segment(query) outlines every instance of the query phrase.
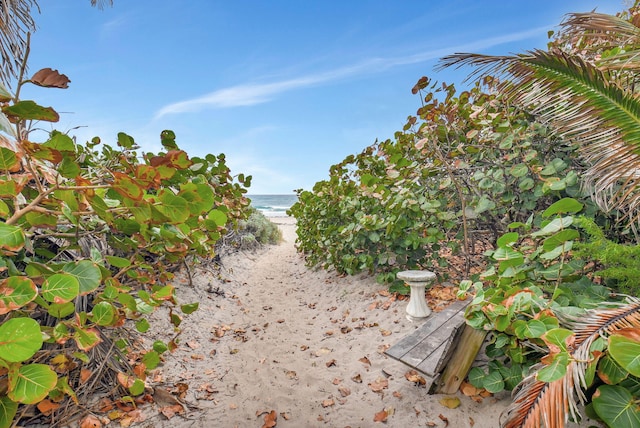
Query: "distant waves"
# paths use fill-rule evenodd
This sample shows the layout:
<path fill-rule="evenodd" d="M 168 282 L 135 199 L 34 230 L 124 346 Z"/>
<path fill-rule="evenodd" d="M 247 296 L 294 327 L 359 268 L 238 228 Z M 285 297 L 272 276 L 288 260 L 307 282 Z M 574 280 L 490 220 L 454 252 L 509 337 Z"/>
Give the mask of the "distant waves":
<path fill-rule="evenodd" d="M 286 211 L 298 200 L 296 195 L 289 194 L 287 195 L 248 195 L 248 197 L 251 201 L 251 206 L 258 210 L 268 217 L 278 217 L 287 216 Z"/>

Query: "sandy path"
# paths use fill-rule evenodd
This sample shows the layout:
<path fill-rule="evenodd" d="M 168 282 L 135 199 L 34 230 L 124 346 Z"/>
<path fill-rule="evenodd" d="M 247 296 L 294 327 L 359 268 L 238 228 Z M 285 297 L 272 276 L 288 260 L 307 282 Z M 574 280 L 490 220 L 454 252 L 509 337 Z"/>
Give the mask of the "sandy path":
<path fill-rule="evenodd" d="M 185 416 L 175 416 L 169 420 L 159 414 L 156 403 L 145 411 L 147 419 L 138 426 L 190 427 L 262 427 L 268 412 L 275 411 L 277 427 L 365 427 L 385 425 L 389 427 L 496 427 L 498 415 L 507 403 L 489 397 L 478 403 L 460 394 L 462 405 L 456 409 L 449 409 L 438 402 L 443 396 L 428 395 L 425 388 L 408 381 L 404 375 L 410 368 L 383 355 L 383 350 L 417 327 L 404 318 L 406 302 L 392 302 L 384 293 L 384 287 L 365 277 L 342 277 L 306 268 L 294 249 L 295 225 L 291 218 L 273 218 L 283 232 L 284 242 L 255 254 L 242 254 L 224 260 L 224 269 L 218 279 L 204 269 L 195 271 L 193 287 L 181 286 L 178 294 L 181 303 L 200 302 L 200 308 L 181 323 L 180 345 L 153 376 L 160 384 L 156 398 L 161 398 L 164 389 L 175 394 L 182 389 L 184 402 L 191 407 Z M 374 422 L 375 414 L 386 409 L 390 413 L 385 424 Z M 176 334 L 171 331 L 163 331 L 155 333 L 166 342 Z"/>

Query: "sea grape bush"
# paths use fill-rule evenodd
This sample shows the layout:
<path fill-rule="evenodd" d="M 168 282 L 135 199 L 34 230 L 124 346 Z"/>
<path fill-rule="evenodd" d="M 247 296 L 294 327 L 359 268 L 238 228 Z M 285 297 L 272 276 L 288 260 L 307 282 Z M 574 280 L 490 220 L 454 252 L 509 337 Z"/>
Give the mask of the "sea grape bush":
<path fill-rule="evenodd" d="M 634 403 L 639 398 L 640 372 L 636 363 L 640 342 L 636 329 L 619 327 L 631 325 L 623 317 L 636 318 L 640 315 L 640 301 L 633 298 L 628 306 L 623 306 L 624 296 L 617 294 L 602 284 L 602 272 L 594 268 L 603 255 L 581 250 L 602 244 L 602 235 L 591 218 L 579 215 L 584 205 L 571 198 L 562 198 L 536 216 L 540 219 L 538 227 L 533 226 L 534 221 L 512 223 L 496 243 L 496 248 L 488 253 L 491 263 L 475 283 L 468 279 L 460 283 L 460 295 L 473 291 L 473 299 L 466 313 L 467 323 L 473 327 L 490 331 L 486 354 L 491 360 L 486 367 L 474 367 L 467 376 L 473 385 L 495 393 L 524 384 L 515 401 L 528 394 L 531 401 L 546 383 L 563 382 L 563 378 L 575 379 L 576 395 L 582 402 L 590 402 L 589 411 L 591 416 L 602 420 L 610 426 L 630 426 L 621 421 L 637 421 L 640 415 Z M 527 387 L 539 381 L 539 389 Z M 629 252 L 638 247 L 625 246 Z M 631 259 L 621 256 L 628 263 Z"/>
<path fill-rule="evenodd" d="M 578 178 L 583 167 L 574 155 L 575 147 L 548 132 L 547 128 L 525 114 L 503 104 L 499 96 L 491 91 L 492 81 L 477 82 L 471 89 L 458 93 L 453 85 L 431 83 L 430 79 L 422 78 L 413 89 L 422 96 L 423 104 L 416 117 L 409 117 L 404 129 L 396 134 L 394 139 L 375 143 L 357 155 L 351 155 L 330 169 L 330 179 L 316 183 L 312 191 L 298 190 L 298 201 L 289 212 L 297 218 L 298 248 L 306 257 L 308 263 L 350 274 L 365 271 L 376 273 L 380 281 L 393 282 L 398 270 L 421 268 L 433 270 L 437 273 L 452 272 L 462 279 L 481 269 L 473 263 L 513 221 L 525 221 L 535 211 L 565 196 L 583 199 Z M 462 256 L 463 264 L 454 266 L 449 264 L 450 254 Z M 586 209 L 593 214 L 592 204 Z"/>
<path fill-rule="evenodd" d="M 160 135 L 163 151 L 156 153 L 139 153 L 134 138 L 119 132 L 115 146 L 104 144 L 97 138 L 81 146 L 67 135 L 54 130 L 43 144 L 29 141 L 28 121 L 58 121 L 58 115 L 53 108 L 17 99 L 4 88 L 0 88 L 0 131 L 0 348 L 0 427 L 10 426 L 20 404 L 39 404 L 45 399 L 57 404 L 66 399 L 78 401 L 75 389 L 102 364 L 92 360 L 92 350 L 106 341 L 119 344 L 127 352 L 122 329 L 132 322 L 141 334 L 150 327 L 145 317 L 161 304 L 171 305 L 170 320 L 177 328 L 183 315 L 197 310 L 198 302 L 178 305 L 174 286 L 170 282 L 175 267 L 191 256 L 212 257 L 217 243 L 228 227 L 245 218 L 249 202 L 245 195 L 252 177 L 232 176 L 223 154 L 192 158 L 177 146 L 175 133 L 167 130 Z M 132 359 L 133 373 L 117 373 L 117 379 L 127 394 L 134 396 L 143 393 L 145 372 L 159 364 L 161 353 L 175 344 L 155 343 L 153 349 Z M 49 69 L 44 69 L 18 85 L 32 83 L 45 87 L 66 88 L 67 77 Z"/>

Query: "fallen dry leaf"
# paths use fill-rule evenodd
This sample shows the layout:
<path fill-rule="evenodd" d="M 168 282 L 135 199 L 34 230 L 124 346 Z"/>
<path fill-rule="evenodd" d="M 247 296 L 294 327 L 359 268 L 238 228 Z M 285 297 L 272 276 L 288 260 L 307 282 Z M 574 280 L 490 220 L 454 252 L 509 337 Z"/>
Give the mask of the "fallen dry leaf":
<path fill-rule="evenodd" d="M 374 422 L 386 422 L 387 420 L 388 414 L 386 410 L 382 410 L 374 415 Z"/>
<path fill-rule="evenodd" d="M 351 390 L 349 388 L 345 387 L 339 387 L 338 390 L 340 393 L 342 397 L 346 397 L 350 395 L 351 394 Z"/>
<path fill-rule="evenodd" d="M 275 410 L 271 411 L 265 415 L 264 419 L 264 423 L 262 428 L 271 428 L 276 426 L 277 424 L 277 414 Z"/>
<path fill-rule="evenodd" d="M 398 391 L 394 391 L 392 394 L 395 398 L 402 399 L 403 397 L 403 395 L 399 392 Z"/>
<path fill-rule="evenodd" d="M 358 374 L 356 375 L 351 378 L 352 380 L 353 381 L 357 383 L 362 383 L 362 379 L 360 374 Z"/>
<path fill-rule="evenodd" d="M 285 412 L 281 412 L 280 415 L 284 420 L 290 420 L 291 416 L 287 413 Z"/>
<path fill-rule="evenodd" d="M 334 378 L 332 382 L 335 385 L 337 385 L 341 383 L 342 381 L 342 379 L 338 378 Z"/>
<path fill-rule="evenodd" d="M 364 364 L 369 365 L 371 365 L 371 363 L 369 359 L 366 356 L 361 358 L 358 360 Z"/>
<path fill-rule="evenodd" d="M 331 360 L 325 363 L 327 368 L 334 366 L 336 366 L 336 361 L 335 359 L 331 359 Z"/>
<path fill-rule="evenodd" d="M 84 383 L 91 377 L 93 373 L 91 370 L 86 369 L 82 368 L 80 372 L 80 383 Z"/>
<path fill-rule="evenodd" d="M 447 419 L 444 415 L 440 414 L 439 413 L 439 418 L 445 423 L 445 427 L 447 427 L 449 423 L 448 417 Z"/>
<path fill-rule="evenodd" d="M 43 414 L 47 416 L 60 407 L 60 404 L 56 403 L 53 402 L 47 399 L 45 399 L 38 403 L 37 407 L 39 411 Z"/>
<path fill-rule="evenodd" d="M 466 396 L 470 397 L 474 396 L 479 395 L 482 390 L 481 388 L 477 388 L 471 384 L 467 382 L 463 382 L 460 387 L 460 391 Z"/>
<path fill-rule="evenodd" d="M 322 401 L 322 407 L 326 408 L 327 407 L 333 406 L 335 403 L 336 402 L 332 399 L 326 399 Z"/>
<path fill-rule="evenodd" d="M 422 376 L 418 374 L 418 372 L 414 370 L 411 370 L 405 373 L 405 377 L 408 381 L 413 382 L 420 385 L 426 385 L 426 380 Z"/>
<path fill-rule="evenodd" d="M 80 428 L 101 428 L 102 424 L 99 419 L 95 416 L 91 415 L 88 415 L 80 421 Z"/>
<path fill-rule="evenodd" d="M 199 342 L 195 341 L 190 341 L 186 342 L 188 347 L 192 349 L 197 349 L 201 346 Z"/>
<path fill-rule="evenodd" d="M 385 378 L 378 378 L 377 380 L 368 384 L 370 388 L 373 392 L 383 392 L 381 391 L 387 388 L 388 388 L 388 380 Z"/>
<path fill-rule="evenodd" d="M 381 334 L 386 337 L 387 336 L 391 335 L 392 333 L 391 331 L 383 329 L 380 329 Z"/>
<path fill-rule="evenodd" d="M 165 416 L 168 420 L 172 418 L 176 415 L 185 413 L 185 409 L 180 403 L 176 404 L 159 408 L 160 413 Z"/>
<path fill-rule="evenodd" d="M 446 407 L 451 408 L 449 409 L 454 409 L 460 406 L 461 403 L 460 399 L 456 396 L 446 396 L 448 397 L 443 397 L 439 399 L 439 403 Z"/>

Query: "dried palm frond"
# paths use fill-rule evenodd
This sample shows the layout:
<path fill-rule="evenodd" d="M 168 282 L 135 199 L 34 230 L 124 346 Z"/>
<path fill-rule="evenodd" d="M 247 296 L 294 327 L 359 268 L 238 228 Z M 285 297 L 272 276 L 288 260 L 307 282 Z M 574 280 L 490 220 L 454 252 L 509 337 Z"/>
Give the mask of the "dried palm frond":
<path fill-rule="evenodd" d="M 587 388 L 585 373 L 591 359 L 590 350 L 593 341 L 600 337 L 606 337 L 618 330 L 627 327 L 640 327 L 640 299 L 630 298 L 626 304 L 616 304 L 603 308 L 589 310 L 578 318 L 563 316 L 559 317 L 563 325 L 575 333 L 574 347 L 570 349 L 571 361 L 567 367 L 566 375 L 561 379 L 548 383 L 537 380 L 536 371 L 545 366 L 539 365 L 532 367 L 532 374 L 523 380 L 514 391 L 515 395 L 511 406 L 503 412 L 502 428 L 538 428 L 542 426 L 549 428 L 564 428 L 570 414 L 575 421 L 580 416 L 576 404 L 585 402 L 583 389 Z"/>
<path fill-rule="evenodd" d="M 0 0 L 0 55 L 2 62 L 0 69 L 0 80 L 7 85 L 11 78 L 17 78 L 20 71 L 20 64 L 26 53 L 27 49 L 27 33 L 35 31 L 35 23 L 32 16 L 31 9 L 38 6 L 36 0 Z"/>
<path fill-rule="evenodd" d="M 582 156 L 590 165 L 584 176 L 584 184 L 591 192 L 595 201 L 606 211 L 617 209 L 627 215 L 631 224 L 640 219 L 640 102 L 631 91 L 626 90 L 622 79 L 601 70 L 577 56 L 554 50 L 550 52 L 537 50 L 514 56 L 490 56 L 474 54 L 456 54 L 442 59 L 442 67 L 472 65 L 478 68 L 469 77 L 496 76 L 501 82 L 498 87 L 508 100 L 530 111 L 552 127 L 560 135 L 577 143 Z"/>

